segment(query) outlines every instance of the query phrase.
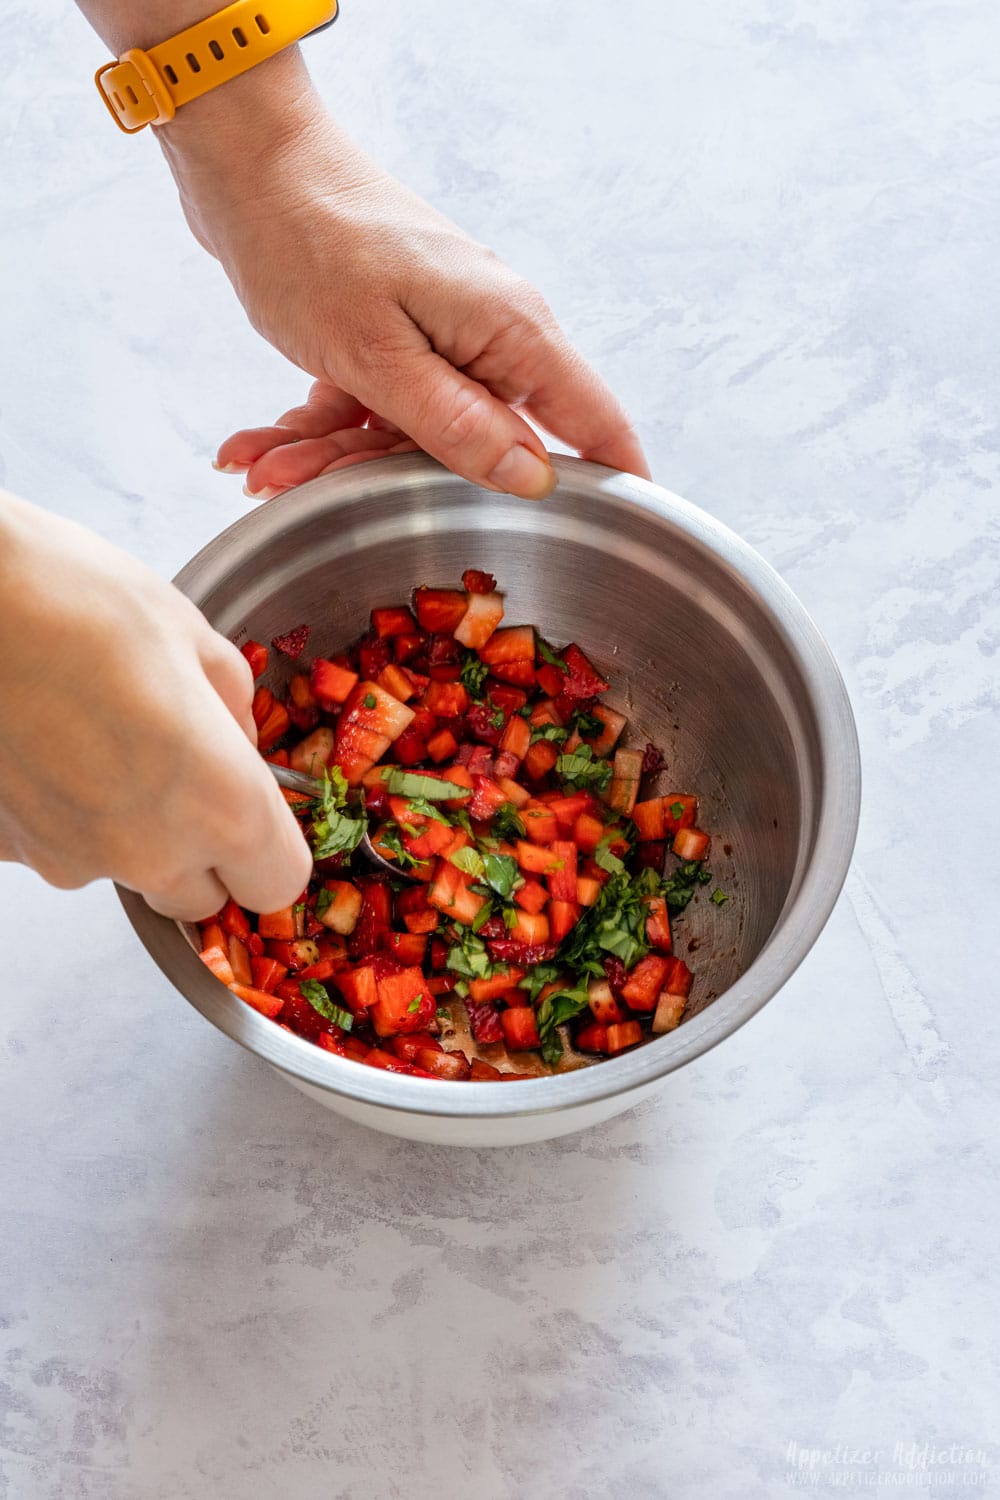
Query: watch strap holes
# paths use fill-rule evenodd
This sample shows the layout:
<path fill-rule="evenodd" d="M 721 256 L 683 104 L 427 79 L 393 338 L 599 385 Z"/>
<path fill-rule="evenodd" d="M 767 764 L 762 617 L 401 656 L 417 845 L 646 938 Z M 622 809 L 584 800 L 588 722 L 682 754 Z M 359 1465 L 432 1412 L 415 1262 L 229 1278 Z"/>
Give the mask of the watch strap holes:
<path fill-rule="evenodd" d="M 129 84 L 125 88 L 125 92 L 133 106 L 138 105 L 138 97 L 134 89 Z"/>
<path fill-rule="evenodd" d="M 238 47 L 244 48 L 248 45 L 246 36 L 242 29 L 235 26 L 232 30 L 232 36 Z"/>
<path fill-rule="evenodd" d="M 224 54 L 222 47 L 217 41 L 211 40 L 208 45 L 210 53 L 218 60 L 223 60 Z"/>
<path fill-rule="evenodd" d="M 170 84 L 176 86 L 178 82 L 178 76 L 175 70 L 170 64 L 166 64 L 163 69 L 164 74 Z"/>
<path fill-rule="evenodd" d="M 270 27 L 265 16 L 261 14 L 256 14 L 254 20 L 256 25 L 261 34 L 266 35 L 270 33 Z"/>
<path fill-rule="evenodd" d="M 196 74 L 201 72 L 201 65 L 194 53 L 190 52 L 186 54 L 186 60 L 191 71 Z"/>

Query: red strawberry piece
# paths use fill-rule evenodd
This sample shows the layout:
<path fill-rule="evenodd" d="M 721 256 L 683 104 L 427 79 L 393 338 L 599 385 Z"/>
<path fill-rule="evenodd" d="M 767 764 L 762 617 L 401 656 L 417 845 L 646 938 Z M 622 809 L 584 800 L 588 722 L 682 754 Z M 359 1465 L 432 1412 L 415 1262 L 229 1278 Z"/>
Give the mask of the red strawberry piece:
<path fill-rule="evenodd" d="M 463 573 L 462 578 L 463 587 L 471 594 L 490 594 L 496 591 L 497 586 L 495 577 L 491 574 L 480 570 L 468 569 Z"/>
<path fill-rule="evenodd" d="M 652 742 L 648 742 L 643 754 L 642 769 L 643 774 L 656 774 L 664 768 L 665 759 L 662 753 Z"/>
<path fill-rule="evenodd" d="M 309 639 L 310 629 L 308 625 L 303 624 L 287 633 L 272 639 L 272 644 L 275 649 L 290 658 L 295 659 L 301 655 Z"/>
<path fill-rule="evenodd" d="M 487 945 L 491 957 L 496 961 L 512 963 L 521 968 L 526 968 L 535 963 L 551 961 L 555 956 L 559 946 L 555 943 L 525 945 L 509 938 L 488 940 Z"/>
<path fill-rule="evenodd" d="M 504 1038 L 497 1008 L 492 1002 L 476 1002 L 466 999 L 465 1004 L 469 1017 L 472 1034 L 477 1043 L 486 1044 L 498 1042 Z"/>

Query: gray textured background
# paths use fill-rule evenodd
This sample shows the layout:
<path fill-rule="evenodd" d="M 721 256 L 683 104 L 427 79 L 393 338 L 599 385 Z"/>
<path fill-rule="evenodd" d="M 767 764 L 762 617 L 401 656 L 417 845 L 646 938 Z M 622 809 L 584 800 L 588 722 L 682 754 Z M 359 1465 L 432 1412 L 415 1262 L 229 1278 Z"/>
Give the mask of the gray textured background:
<path fill-rule="evenodd" d="M 0 1495 L 5 1500 L 372 1500 L 391 1497 L 768 1499 L 795 1491 L 788 1446 L 843 1448 L 805 1468 L 820 1488 L 867 1489 L 873 1473 L 905 1475 L 908 1444 L 966 1445 L 983 1456 L 926 1455 L 935 1488 L 1000 1493 L 997 1345 L 997 806 L 998 130 L 1000 26 L 994 4 L 887 0 L 721 0 L 715 4 L 350 4 L 335 30 L 309 47 L 324 94 L 377 157 L 540 284 L 574 336 L 634 410 L 657 478 L 741 530 L 790 580 L 835 647 L 857 707 L 867 774 L 857 865 L 833 920 L 806 966 L 758 1019 L 635 1113 L 581 1137 L 511 1152 L 456 1153 L 394 1142 L 330 1118 L 205 1026 L 140 953 L 108 887 L 57 895 L 24 871 L 0 867 L 4 949 L 0 1036 Z M 219 271 L 188 238 L 153 142 L 115 133 L 88 82 L 104 51 L 64 0 L 5 0 L 0 102 L 0 481 L 93 525 L 169 574 L 246 504 L 208 462 L 221 436 L 295 402 L 305 382 L 252 335 Z"/>

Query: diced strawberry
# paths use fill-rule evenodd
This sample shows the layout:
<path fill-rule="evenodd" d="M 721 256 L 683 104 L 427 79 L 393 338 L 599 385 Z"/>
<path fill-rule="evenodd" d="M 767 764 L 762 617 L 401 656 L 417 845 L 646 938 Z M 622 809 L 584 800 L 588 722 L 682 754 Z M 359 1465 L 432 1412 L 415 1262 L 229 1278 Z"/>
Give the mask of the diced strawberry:
<path fill-rule="evenodd" d="M 428 821 L 416 836 L 404 835 L 405 846 L 412 854 L 421 859 L 430 858 L 444 851 L 452 841 L 454 830 L 449 826 L 435 820 Z"/>
<path fill-rule="evenodd" d="M 536 677 L 538 685 L 551 700 L 560 694 L 567 675 L 558 668 L 550 664 L 539 661 L 536 665 Z"/>
<path fill-rule="evenodd" d="M 353 932 L 357 924 L 363 904 L 362 892 L 353 883 L 345 881 L 326 881 L 322 889 L 322 900 L 317 902 L 317 918 L 324 926 L 339 935 L 346 936 Z"/>
<path fill-rule="evenodd" d="M 387 935 L 388 951 L 405 964 L 419 966 L 423 964 L 426 952 L 427 936 L 410 932 L 402 933 L 392 932 Z"/>
<path fill-rule="evenodd" d="M 607 1051 L 610 1056 L 642 1041 L 642 1029 L 638 1021 L 625 1021 L 607 1026 Z"/>
<path fill-rule="evenodd" d="M 583 907 L 588 907 L 595 904 L 599 896 L 601 888 L 601 883 L 595 879 L 583 875 L 577 877 L 577 891 L 576 898 L 577 904 Z"/>
<path fill-rule="evenodd" d="M 530 661 L 520 661 L 499 662 L 491 668 L 493 676 L 505 683 L 522 688 L 530 688 L 535 685 L 536 677 L 534 666 Z"/>
<path fill-rule="evenodd" d="M 601 704 L 597 704 L 588 710 L 603 726 L 601 733 L 597 736 L 583 737 L 585 741 L 590 744 L 596 757 L 605 758 L 616 744 L 627 724 L 626 716 Z"/>
<path fill-rule="evenodd" d="M 508 972 L 487 978 L 469 981 L 469 998 L 477 1004 L 498 999 L 508 990 L 518 985 L 525 973 L 524 969 L 508 966 Z"/>
<path fill-rule="evenodd" d="M 380 638 L 384 638 L 410 634 L 416 630 L 416 623 L 409 609 L 402 607 L 394 608 L 376 608 L 371 611 L 371 623 L 373 632 Z"/>
<path fill-rule="evenodd" d="M 388 1047 L 394 1055 L 407 1062 L 414 1062 L 418 1050 L 427 1049 L 434 1051 L 441 1051 L 442 1047 L 438 1039 L 427 1030 L 395 1035 L 388 1043 Z"/>
<path fill-rule="evenodd" d="M 496 578 L 490 573 L 474 569 L 466 569 L 462 576 L 463 587 L 469 594 L 490 594 L 496 590 Z"/>
<path fill-rule="evenodd" d="M 391 641 L 372 634 L 360 640 L 356 648 L 358 670 L 361 677 L 375 680 L 394 658 Z"/>
<path fill-rule="evenodd" d="M 435 1077 L 453 1081 L 463 1081 L 469 1078 L 471 1073 L 471 1064 L 465 1054 L 458 1050 L 434 1050 L 425 1048 L 417 1053 L 417 1061 L 421 1069 Z"/>
<path fill-rule="evenodd" d="M 709 835 L 699 829 L 692 827 L 690 828 L 680 828 L 674 836 L 672 847 L 674 853 L 683 861 L 702 861 L 707 857 L 711 841 Z"/>
<path fill-rule="evenodd" d="M 668 960 L 669 966 L 664 986 L 668 993 L 689 996 L 693 978 L 691 970 L 683 960 L 675 957 Z"/>
<path fill-rule="evenodd" d="M 403 731 L 396 740 L 393 747 L 395 758 L 404 766 L 414 766 L 427 759 L 428 749 L 426 741 L 411 728 Z"/>
<path fill-rule="evenodd" d="M 560 944 L 576 924 L 580 916 L 580 908 L 575 901 L 550 900 L 547 908 L 549 919 L 551 941 Z"/>
<path fill-rule="evenodd" d="M 638 962 L 629 974 L 628 978 L 621 990 L 622 997 L 633 1010 L 647 1011 L 654 1009 L 660 992 L 664 986 L 671 961 L 658 955 L 650 954 Z"/>
<path fill-rule="evenodd" d="M 284 1001 L 275 995 L 241 983 L 233 983 L 228 987 L 236 996 L 261 1014 L 273 1019 L 282 1011 Z"/>
<path fill-rule="evenodd" d="M 544 912 L 532 913 L 522 910 L 518 912 L 515 924 L 510 930 L 511 939 L 528 947 L 547 944 L 550 939 L 550 925 L 548 916 Z"/>
<path fill-rule="evenodd" d="M 452 634 L 466 613 L 468 601 L 465 591 L 437 589 L 421 587 L 414 592 L 414 609 L 421 628 L 430 633 L 443 633 Z"/>
<path fill-rule="evenodd" d="M 573 842 L 553 841 L 550 845 L 550 850 L 557 864 L 546 877 L 550 893 L 554 901 L 575 903 L 576 897 L 577 865 L 577 848 Z"/>
<path fill-rule="evenodd" d="M 506 800 L 513 804 L 515 808 L 519 809 L 532 800 L 530 792 L 515 781 L 507 777 L 497 776 L 498 783 L 504 792 Z"/>
<path fill-rule="evenodd" d="M 288 971 L 285 966 L 266 956 L 251 958 L 252 985 L 256 988 L 270 993 L 287 975 Z"/>
<path fill-rule="evenodd" d="M 410 675 L 394 663 L 390 663 L 378 676 L 378 685 L 402 702 L 406 702 L 414 696 L 415 690 Z"/>
<path fill-rule="evenodd" d="M 247 660 L 251 668 L 253 676 L 256 679 L 263 675 L 267 668 L 269 656 L 268 648 L 259 642 L 250 639 L 240 648 L 241 652 Z"/>
<path fill-rule="evenodd" d="M 514 892 L 513 899 L 516 904 L 529 913 L 537 913 L 544 908 L 549 898 L 549 893 L 541 883 L 533 878 L 528 878 L 521 888 Z"/>
<path fill-rule="evenodd" d="M 426 743 L 429 757 L 436 763 L 440 763 L 454 756 L 458 748 L 458 742 L 454 734 L 449 729 L 442 729 L 434 734 Z"/>
<path fill-rule="evenodd" d="M 520 815 L 531 842 L 542 845 L 550 845 L 558 836 L 559 829 L 555 815 L 548 807 L 535 803 L 529 803 L 520 809 Z M 558 860 L 558 855 L 552 857 Z"/>
<path fill-rule="evenodd" d="M 508 1050 L 524 1050 L 540 1047 L 540 1041 L 534 1011 L 528 1006 L 503 1010 L 500 1014 L 500 1022 Z"/>
<path fill-rule="evenodd" d="M 491 777 L 473 774 L 473 784 L 474 790 L 472 799 L 465 804 L 472 819 L 478 821 L 487 821 L 504 805 L 506 798 L 502 789 Z"/>
<path fill-rule="evenodd" d="M 665 844 L 659 841 L 636 844 L 635 856 L 637 872 L 645 868 L 650 868 L 662 874 L 665 856 Z"/>
<path fill-rule="evenodd" d="M 530 945 L 526 945 L 510 937 L 489 939 L 487 946 L 491 957 L 496 961 L 515 964 L 519 967 L 526 969 L 537 963 L 548 962 L 555 958 L 558 947 L 556 943 L 550 942 Z"/>
<path fill-rule="evenodd" d="M 335 977 L 335 983 L 352 1014 L 359 1018 L 364 1017 L 372 1006 L 377 1002 L 378 994 L 375 969 L 369 964 L 352 969 L 341 970 Z"/>
<path fill-rule="evenodd" d="M 558 862 L 549 848 L 519 840 L 515 847 L 515 856 L 521 869 L 532 874 L 547 875 Z M 522 808 L 522 817 L 526 810 Z"/>
<path fill-rule="evenodd" d="M 320 957 L 318 946 L 313 939 L 298 938 L 291 941 L 276 939 L 267 941 L 267 956 L 274 958 L 295 973 L 318 962 Z"/>
<path fill-rule="evenodd" d="M 364 773 L 379 760 L 392 741 L 397 740 L 414 718 L 414 712 L 372 681 L 360 681 L 346 701 L 336 729 L 334 756 L 350 785 L 357 785 Z"/>
<path fill-rule="evenodd" d="M 602 1053 L 608 1052 L 608 1045 L 607 1027 L 596 1023 L 592 1023 L 582 1027 L 576 1035 L 575 1044 L 578 1050 Z"/>
<path fill-rule="evenodd" d="M 482 594 L 474 593 L 469 595 L 467 609 L 461 621 L 454 630 L 455 639 L 468 648 L 480 650 L 490 638 L 503 618 L 503 600 L 499 593 Z"/>
<path fill-rule="evenodd" d="M 334 730 L 325 726 L 320 726 L 292 749 L 289 759 L 292 768 L 314 776 L 320 777 L 332 759 L 335 741 Z"/>
<path fill-rule="evenodd" d="M 236 982 L 237 977 L 234 973 L 228 954 L 221 946 L 210 946 L 202 949 L 199 955 L 202 961 L 223 984 L 228 986 Z"/>
<path fill-rule="evenodd" d="M 284 635 L 273 637 L 272 644 L 275 649 L 291 659 L 296 659 L 301 655 L 308 641 L 310 633 L 310 626 L 303 624 Z"/>
<path fill-rule="evenodd" d="M 484 703 L 473 703 L 465 714 L 465 723 L 468 729 L 477 739 L 490 746 L 495 746 L 499 744 L 504 726 L 497 722 L 497 713 Z"/>
<path fill-rule="evenodd" d="M 489 699 L 497 708 L 502 709 L 508 719 L 519 712 L 527 703 L 527 694 L 518 687 L 502 684 L 491 680 L 487 685 Z"/>
<path fill-rule="evenodd" d="M 408 662 L 421 651 L 425 644 L 425 636 L 419 632 L 404 634 L 393 637 L 393 650 L 396 661 L 401 664 Z"/>
<path fill-rule="evenodd" d="M 269 689 L 262 686 L 255 691 L 252 706 L 252 714 L 257 730 L 257 747 L 263 753 L 272 747 L 290 728 L 290 718 L 284 706 L 275 700 Z"/>
<path fill-rule="evenodd" d="M 379 978 L 377 982 L 378 1000 L 369 1013 L 377 1035 L 384 1036 L 423 1030 L 435 1015 L 436 1003 L 420 968 L 413 966 L 394 974 Z"/>
<path fill-rule="evenodd" d="M 535 635 L 532 626 L 516 626 L 497 630 L 480 649 L 481 659 L 492 667 L 501 662 L 521 661 L 534 662 L 535 652 Z"/>
<path fill-rule="evenodd" d="M 478 1002 L 470 998 L 465 1001 L 473 1038 L 480 1044 L 492 1044 L 503 1040 L 503 1032 L 500 1022 L 500 1014 L 494 1002 L 490 1000 Z"/>
<path fill-rule="evenodd" d="M 315 697 L 320 706 L 328 711 L 344 703 L 358 682 L 358 674 L 338 664 L 323 658 L 318 658 L 313 661 L 310 673 L 310 684 Z"/>
<path fill-rule="evenodd" d="M 661 895 L 647 898 L 646 906 L 647 910 L 646 935 L 652 946 L 660 952 L 670 953 L 672 942 L 668 908 L 665 900 Z"/>
<path fill-rule="evenodd" d="M 638 842 L 661 841 L 665 838 L 665 825 L 663 801 L 662 796 L 635 803 L 631 815 L 636 826 Z"/>
<path fill-rule="evenodd" d="M 604 1026 L 621 1022 L 625 1016 L 607 981 L 593 981 L 588 985 L 589 1006 L 595 1021 Z"/>
<path fill-rule="evenodd" d="M 659 997 L 652 1023 L 652 1030 L 654 1034 L 663 1034 L 676 1028 L 682 1017 L 687 1001 L 685 995 L 673 994 L 665 989 Z"/>
<path fill-rule="evenodd" d="M 501 1080 L 504 1076 L 499 1069 L 480 1059 L 473 1059 L 471 1063 L 470 1079 L 474 1082 L 481 1081 L 492 1081 Z"/>
<path fill-rule="evenodd" d="M 565 677 L 561 690 L 568 697 L 575 699 L 588 699 L 605 692 L 609 684 L 602 679 L 584 654 L 575 643 L 570 643 L 559 655 L 569 670 Z"/>
<path fill-rule="evenodd" d="M 696 823 L 698 814 L 698 799 L 693 795 L 677 793 L 670 793 L 663 797 L 665 836 L 670 837 L 680 829 L 690 828 Z"/>
<path fill-rule="evenodd" d="M 260 914 L 257 929 L 261 937 L 267 939 L 294 940 L 297 935 L 294 909 L 290 906 L 277 912 Z"/>
<path fill-rule="evenodd" d="M 588 813 L 582 813 L 576 820 L 573 826 L 573 839 L 580 851 L 587 853 L 595 851 L 605 835 L 605 828 L 602 822 L 596 817 Z"/>
<path fill-rule="evenodd" d="M 644 775 L 657 775 L 664 769 L 666 762 L 663 753 L 651 742 L 647 742 L 643 755 L 642 771 Z"/>
<path fill-rule="evenodd" d="M 523 760 L 523 769 L 526 776 L 531 780 L 536 781 L 541 779 L 551 771 L 554 766 L 559 754 L 559 749 L 554 743 L 544 740 L 539 740 L 530 746 Z"/>
<path fill-rule="evenodd" d="M 460 681 L 431 681 L 420 701 L 420 706 L 437 717 L 444 718 L 460 717 L 467 712 L 470 701 L 468 691 Z"/>
<path fill-rule="evenodd" d="M 504 729 L 499 743 L 502 750 L 515 756 L 518 763 L 522 761 L 530 748 L 531 732 L 529 725 L 523 717 L 514 714 L 509 720 Z"/>
<path fill-rule="evenodd" d="M 632 812 L 637 798 L 642 772 L 642 753 L 634 750 L 618 749 L 614 757 L 612 777 L 606 796 L 607 804 L 617 811 L 626 815 Z"/>

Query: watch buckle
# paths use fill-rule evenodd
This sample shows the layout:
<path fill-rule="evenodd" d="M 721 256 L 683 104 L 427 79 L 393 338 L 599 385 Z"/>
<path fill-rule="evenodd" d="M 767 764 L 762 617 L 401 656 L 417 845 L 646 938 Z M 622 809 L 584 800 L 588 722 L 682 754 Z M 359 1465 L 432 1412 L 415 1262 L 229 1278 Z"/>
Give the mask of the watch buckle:
<path fill-rule="evenodd" d="M 175 106 L 152 61 L 142 49 L 130 49 L 115 62 L 105 64 L 95 75 L 95 81 L 102 98 L 119 128 L 126 133 L 136 133 L 150 124 L 165 124 L 175 115 Z"/>

